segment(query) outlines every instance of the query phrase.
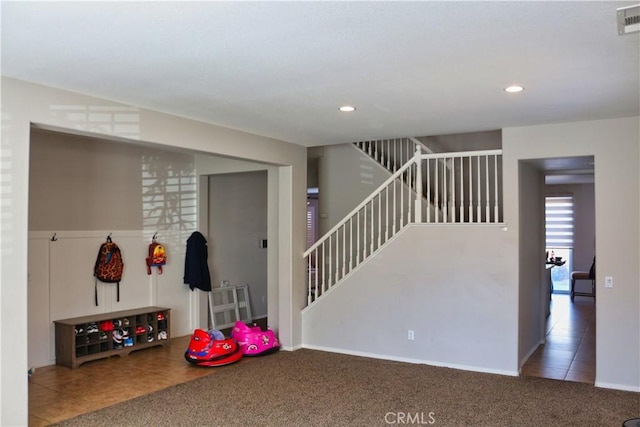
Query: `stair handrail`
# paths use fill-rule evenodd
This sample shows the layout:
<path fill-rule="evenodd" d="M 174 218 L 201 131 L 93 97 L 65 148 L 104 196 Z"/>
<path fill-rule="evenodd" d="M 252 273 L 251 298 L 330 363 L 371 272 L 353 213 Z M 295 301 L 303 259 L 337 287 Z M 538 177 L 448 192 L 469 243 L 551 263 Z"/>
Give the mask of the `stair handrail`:
<path fill-rule="evenodd" d="M 308 256 L 316 249 L 331 235 L 338 230 L 344 225 L 357 213 L 371 201 L 388 186 L 397 179 L 416 162 L 415 157 L 408 161 L 378 187 L 366 198 L 351 211 L 343 217 L 344 218 L 328 231 L 303 253 L 303 259 Z"/>
<path fill-rule="evenodd" d="M 421 159 L 430 159 L 453 158 L 470 157 L 477 156 L 498 155 L 502 154 L 503 150 L 501 149 L 492 149 L 490 150 L 481 150 L 469 151 L 455 152 L 443 153 L 423 154 Z"/>

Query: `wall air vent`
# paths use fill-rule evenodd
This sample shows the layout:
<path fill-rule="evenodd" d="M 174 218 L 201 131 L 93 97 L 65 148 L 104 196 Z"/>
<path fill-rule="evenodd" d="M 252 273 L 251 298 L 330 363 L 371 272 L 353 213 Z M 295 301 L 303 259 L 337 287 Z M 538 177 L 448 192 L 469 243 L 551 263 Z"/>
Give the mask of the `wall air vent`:
<path fill-rule="evenodd" d="M 640 4 L 638 5 L 630 6 L 617 9 L 617 26 L 619 35 L 623 35 L 633 33 L 640 32 Z"/>

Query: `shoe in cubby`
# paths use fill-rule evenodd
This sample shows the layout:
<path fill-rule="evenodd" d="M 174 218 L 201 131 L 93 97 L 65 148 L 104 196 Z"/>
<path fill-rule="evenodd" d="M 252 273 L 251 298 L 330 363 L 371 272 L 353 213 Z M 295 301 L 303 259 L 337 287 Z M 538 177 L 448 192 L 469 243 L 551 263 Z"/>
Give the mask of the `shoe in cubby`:
<path fill-rule="evenodd" d="M 121 329 L 114 329 L 112 332 L 112 336 L 114 348 L 122 348 L 123 340 L 123 334 Z"/>
<path fill-rule="evenodd" d="M 98 332 L 99 329 L 96 323 L 94 322 L 90 323 L 89 323 L 86 328 L 86 332 L 89 334 L 92 334 Z"/>

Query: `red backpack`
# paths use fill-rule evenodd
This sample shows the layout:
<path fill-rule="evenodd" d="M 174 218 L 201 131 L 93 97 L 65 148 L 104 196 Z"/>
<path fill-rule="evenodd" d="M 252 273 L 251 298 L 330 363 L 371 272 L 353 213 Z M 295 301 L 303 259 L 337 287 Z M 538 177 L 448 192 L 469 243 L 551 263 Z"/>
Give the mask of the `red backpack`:
<path fill-rule="evenodd" d="M 99 250 L 94 267 L 95 285 L 95 303 L 98 307 L 97 285 L 97 281 L 117 284 L 117 301 L 119 301 L 119 285 L 122 278 L 124 266 L 122 255 L 118 245 L 114 243 L 109 235 L 107 238 L 106 242 L 102 243 Z"/>

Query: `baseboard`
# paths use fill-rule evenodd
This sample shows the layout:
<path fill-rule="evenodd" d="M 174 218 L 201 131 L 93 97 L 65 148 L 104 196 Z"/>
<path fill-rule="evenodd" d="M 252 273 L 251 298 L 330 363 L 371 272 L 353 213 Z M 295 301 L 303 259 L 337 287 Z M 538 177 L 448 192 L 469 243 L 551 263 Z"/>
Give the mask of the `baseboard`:
<path fill-rule="evenodd" d="M 297 345 L 295 346 L 281 346 L 281 349 L 287 351 L 294 351 L 299 350 L 303 348 L 305 348 L 301 345 Z"/>
<path fill-rule="evenodd" d="M 526 364 L 528 360 L 537 350 L 540 346 L 541 345 L 545 344 L 545 340 L 543 337 L 537 344 L 533 346 L 530 350 L 523 358 L 520 363 L 519 368 L 519 372 L 523 371 L 522 370 L 522 367 Z"/>
<path fill-rule="evenodd" d="M 597 380 L 594 385 L 595 387 L 602 388 L 634 392 L 640 392 L 640 386 L 626 385 L 614 383 L 598 382 Z"/>
<path fill-rule="evenodd" d="M 486 373 L 509 376 L 519 376 L 519 371 L 502 370 L 483 367 L 456 364 L 420 359 L 407 358 L 388 355 L 375 354 L 371 353 L 347 350 L 328 347 L 302 344 L 302 347 L 307 349 L 364 357 L 375 359 L 387 360 L 415 364 L 421 364 L 438 367 L 442 367 L 460 370 Z"/>

